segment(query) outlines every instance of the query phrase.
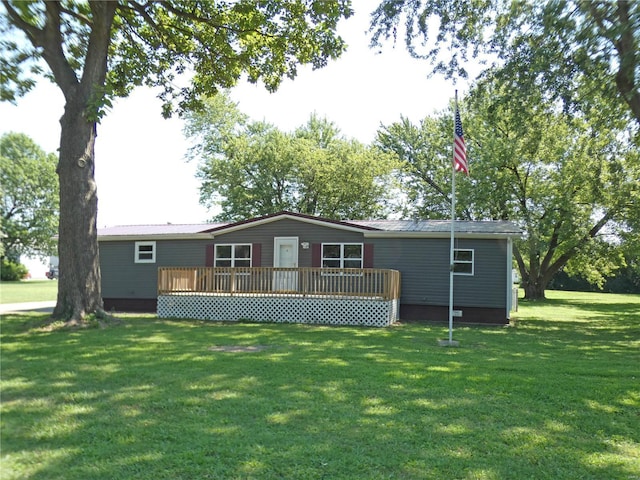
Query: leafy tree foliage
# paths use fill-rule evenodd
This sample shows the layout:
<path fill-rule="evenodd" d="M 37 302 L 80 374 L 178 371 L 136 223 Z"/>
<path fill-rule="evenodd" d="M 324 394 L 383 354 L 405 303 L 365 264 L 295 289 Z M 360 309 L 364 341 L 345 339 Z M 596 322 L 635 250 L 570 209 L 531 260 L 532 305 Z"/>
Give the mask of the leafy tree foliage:
<path fill-rule="evenodd" d="M 25 279 L 29 273 L 27 267 L 22 264 L 11 261 L 7 258 L 3 257 L 0 264 L 0 281 L 17 281 Z"/>
<path fill-rule="evenodd" d="M 58 185 L 55 176 L 57 159 L 54 153 L 47 154 L 27 135 L 16 133 L 6 133 L 0 139 L 0 229 L 2 233 L 1 239 L 5 256 L 16 263 L 22 255 L 34 255 L 47 256 L 55 253 L 56 243 L 54 239 L 58 228 L 58 206 L 59 202 Z"/>
<path fill-rule="evenodd" d="M 473 171 L 471 179 L 462 182 L 458 190 L 466 208 L 458 213 L 467 218 L 494 218 L 518 220 L 528 233 L 515 252 L 528 298 L 541 298 L 552 275 L 561 269 L 578 271 L 595 284 L 602 282 L 603 276 L 624 262 L 616 245 L 609 240 L 638 235 L 638 214 L 631 206 L 638 201 L 638 138 L 640 127 L 640 2 L 603 2 L 596 0 L 552 0 L 541 2 L 384 0 L 371 16 L 372 45 L 397 38 L 399 29 L 404 28 L 405 42 L 412 55 L 431 61 L 434 73 L 444 73 L 449 77 L 466 76 L 465 65 L 470 57 L 481 58 L 490 64 L 475 87 L 466 130 Z M 411 174 L 413 194 L 432 201 L 440 197 L 441 164 L 432 157 L 406 156 L 407 149 L 389 135 L 393 129 L 408 135 L 411 125 L 394 125 L 379 134 L 379 142 L 407 158 Z M 429 211 L 445 208 L 431 205 Z M 430 131 L 421 127 L 422 135 Z"/>
<path fill-rule="evenodd" d="M 452 137 L 442 133 L 451 131 L 451 121 L 443 114 L 436 117 L 427 117 L 421 121 L 419 125 L 414 125 L 409 119 L 402 117 L 400 121 L 387 126 L 382 126 L 377 133 L 375 144 L 383 151 L 394 155 L 401 160 L 402 166 L 395 171 L 402 191 L 404 200 L 401 205 L 400 212 L 403 217 L 442 219 L 451 218 L 450 186 L 451 165 L 445 158 L 451 146 Z M 458 203 L 457 208 L 464 208 L 464 204 Z"/>
<path fill-rule="evenodd" d="M 5 10 L 0 13 L 0 99 L 13 100 L 35 85 L 33 74 L 43 73 L 58 85 L 65 97 L 65 110 L 61 120 L 61 139 L 58 171 L 60 186 L 59 258 L 61 274 L 54 316 L 77 321 L 92 312 L 102 312 L 96 221 L 97 211 L 97 190 L 94 178 L 94 146 L 98 121 L 113 98 L 127 96 L 135 86 L 145 85 L 161 88 L 164 116 L 195 105 L 201 95 L 213 95 L 219 88 L 230 87 L 244 74 L 253 82 L 260 80 L 272 91 L 284 77 L 294 78 L 300 63 L 321 67 L 344 50 L 344 42 L 335 33 L 337 21 L 352 14 L 348 3 L 337 0 L 307 2 L 300 0 L 241 0 L 233 2 L 187 1 L 138 2 L 134 0 L 78 2 L 72 1 L 44 1 L 28 2 L 1 0 Z M 178 79 L 184 72 L 189 74 L 190 82 L 186 85 Z"/>
<path fill-rule="evenodd" d="M 188 113 L 185 132 L 195 146 L 191 149 L 190 158 L 200 161 L 198 176 L 202 182 L 200 190 L 201 203 L 209 208 L 222 208 L 217 220 L 235 220 L 287 210 L 337 219 L 382 217 L 388 213 L 391 201 L 392 185 L 391 173 L 397 166 L 396 162 L 376 149 L 342 137 L 338 128 L 327 120 L 312 116 L 307 124 L 290 133 L 284 133 L 266 122 L 250 122 L 225 95 L 221 94 L 206 100 L 207 109 Z"/>
<path fill-rule="evenodd" d="M 597 291 L 613 293 L 640 293 L 640 235 L 624 232 L 617 237 L 615 242 L 606 242 L 598 238 L 595 243 L 595 248 L 590 248 L 591 251 L 579 253 L 586 257 L 580 263 L 588 268 L 581 269 L 576 268 L 570 261 L 568 267 L 556 273 L 550 283 L 549 288 L 562 290 Z M 622 256 L 621 267 L 608 274 L 595 268 L 598 264 L 602 263 L 603 254 L 598 249 L 615 250 L 614 254 L 618 257 Z"/>
<path fill-rule="evenodd" d="M 512 97 L 519 96 L 526 100 L 529 95 L 541 93 L 549 99 L 561 99 L 566 109 L 588 112 L 593 108 L 600 109 L 606 108 L 611 116 L 634 118 L 640 126 L 640 1 L 560 0 L 507 2 L 499 0 L 465 1 L 461 0 L 383 0 L 371 17 L 372 45 L 377 46 L 391 38 L 395 39 L 404 26 L 405 44 L 412 55 L 431 61 L 434 72 L 441 72 L 451 77 L 468 75 L 465 66 L 470 57 L 480 57 L 494 66 L 488 71 L 509 88 Z"/>
<path fill-rule="evenodd" d="M 594 283 L 601 282 L 603 277 L 625 262 L 612 240 L 629 228 L 635 204 L 640 194 L 640 154 L 631 139 L 631 131 L 626 123 L 610 121 L 608 127 L 603 119 L 592 116 L 593 121 L 557 112 L 552 104 L 517 105 L 517 111 L 504 100 L 502 87 L 486 86 L 492 94 L 472 98 L 474 142 L 480 147 L 475 150 L 477 178 L 467 195 L 481 194 L 481 198 L 475 197 L 474 215 L 519 220 L 523 225 L 527 234 L 514 251 L 523 281 L 526 297 L 534 299 L 544 297 L 544 290 L 554 274 L 565 267 L 582 273 Z"/>
<path fill-rule="evenodd" d="M 613 123 L 606 130 L 601 121 L 593 125 L 583 119 L 557 112 L 552 103 L 510 106 L 502 96 L 506 94 L 501 86 L 485 84 L 472 95 L 465 111 L 465 129 L 472 174 L 458 181 L 458 218 L 512 220 L 522 225 L 526 233 L 525 238 L 517 244 L 514 252 L 528 299 L 544 298 L 544 290 L 554 274 L 564 268 L 581 273 L 596 284 L 624 262 L 621 252 L 611 240 L 622 238 L 625 233 L 633 236 L 632 222 L 640 191 L 640 153 L 631 142 L 629 128 Z M 400 155 L 406 162 L 410 198 L 429 199 L 418 203 L 415 215 L 441 214 L 451 207 L 449 201 L 441 192 L 450 191 L 447 181 L 451 173 L 452 112 L 442 113 L 415 126 L 406 121 L 383 128 L 378 134 L 380 148 Z"/>

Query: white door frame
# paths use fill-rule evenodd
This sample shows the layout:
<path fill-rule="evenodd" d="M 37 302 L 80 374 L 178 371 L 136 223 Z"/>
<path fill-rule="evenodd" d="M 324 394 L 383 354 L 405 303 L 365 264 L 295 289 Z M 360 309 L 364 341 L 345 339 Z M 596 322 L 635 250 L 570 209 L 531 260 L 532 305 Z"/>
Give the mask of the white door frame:
<path fill-rule="evenodd" d="M 299 262 L 298 251 L 299 237 L 274 237 L 274 267 L 293 268 L 297 268 Z M 273 290 L 279 290 L 296 291 L 298 287 L 298 272 L 286 272 L 279 271 L 281 272 L 274 272 L 273 279 Z M 283 245 L 290 245 L 292 248 L 292 260 L 291 265 L 282 265 L 282 261 L 280 253 Z"/>
<path fill-rule="evenodd" d="M 274 237 L 274 267 L 279 267 L 294 268 L 298 267 L 298 247 L 299 237 Z M 294 260 L 292 265 L 281 265 L 280 250 L 280 245 L 291 245 L 293 249 L 292 256 Z"/>

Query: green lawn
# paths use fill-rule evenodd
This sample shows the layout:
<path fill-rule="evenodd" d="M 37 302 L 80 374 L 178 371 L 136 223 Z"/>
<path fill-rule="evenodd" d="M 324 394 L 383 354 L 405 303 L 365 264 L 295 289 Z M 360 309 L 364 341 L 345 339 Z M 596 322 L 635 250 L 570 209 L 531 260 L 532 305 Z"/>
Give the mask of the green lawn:
<path fill-rule="evenodd" d="M 58 283 L 57 280 L 27 280 L 29 281 L 9 282 L 0 282 L 0 304 L 47 301 L 51 301 L 56 300 Z"/>
<path fill-rule="evenodd" d="M 640 474 L 640 295 L 607 295 L 548 292 L 550 300 L 533 304 L 522 302 L 513 327 L 457 327 L 453 334 L 460 348 L 439 348 L 438 339 L 447 338 L 447 327 L 409 324 L 379 329 L 295 325 L 233 324 L 158 320 L 151 316 L 126 317 L 119 326 L 68 331 L 42 329 L 43 315 L 13 315 L 2 318 L 2 425 L 1 479 L 445 479 L 639 479 Z M 243 351 L 229 347 L 255 347 Z"/>

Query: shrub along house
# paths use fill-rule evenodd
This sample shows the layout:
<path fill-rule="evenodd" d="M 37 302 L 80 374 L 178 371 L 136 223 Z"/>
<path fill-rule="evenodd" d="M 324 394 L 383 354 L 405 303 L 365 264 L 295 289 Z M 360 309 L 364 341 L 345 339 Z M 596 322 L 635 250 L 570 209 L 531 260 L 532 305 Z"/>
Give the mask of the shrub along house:
<path fill-rule="evenodd" d="M 226 224 L 128 226 L 100 229 L 98 233 L 104 302 L 106 310 L 156 311 L 160 317 L 180 317 L 219 320 L 248 320 L 385 326 L 397 320 L 444 321 L 448 319 L 450 222 L 421 220 L 338 221 L 289 212 L 280 213 Z M 454 306 L 463 313 L 455 322 L 504 324 L 509 322 L 512 305 L 512 241 L 522 232 L 510 222 L 473 222 L 457 221 L 455 225 Z"/>

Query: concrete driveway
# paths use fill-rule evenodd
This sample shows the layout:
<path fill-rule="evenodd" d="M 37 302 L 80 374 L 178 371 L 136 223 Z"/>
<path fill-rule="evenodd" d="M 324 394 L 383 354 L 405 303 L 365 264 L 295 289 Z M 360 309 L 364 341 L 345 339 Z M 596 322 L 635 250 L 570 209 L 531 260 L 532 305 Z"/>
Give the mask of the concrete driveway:
<path fill-rule="evenodd" d="M 0 304 L 0 315 L 10 313 L 15 313 L 31 311 L 31 312 L 48 313 L 52 313 L 56 303 L 55 301 L 47 301 L 43 302 L 32 302 L 24 303 L 4 304 Z"/>

